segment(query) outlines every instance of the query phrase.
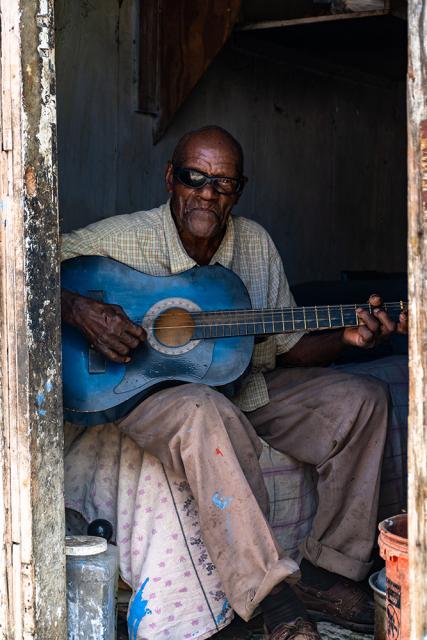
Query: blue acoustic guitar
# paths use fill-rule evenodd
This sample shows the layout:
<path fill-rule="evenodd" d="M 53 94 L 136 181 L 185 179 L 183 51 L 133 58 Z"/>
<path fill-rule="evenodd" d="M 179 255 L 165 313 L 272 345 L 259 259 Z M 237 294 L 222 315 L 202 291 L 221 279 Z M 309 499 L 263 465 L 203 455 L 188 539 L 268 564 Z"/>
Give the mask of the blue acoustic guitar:
<path fill-rule="evenodd" d="M 125 415 L 146 396 L 165 386 L 182 382 L 194 382 L 221 388 L 239 379 L 248 369 L 251 359 L 255 336 L 327 329 L 358 325 L 356 308 L 370 305 L 343 305 L 273 309 L 252 309 L 247 288 L 235 273 L 219 265 L 196 267 L 177 275 L 157 277 L 142 273 L 112 259 L 96 256 L 84 256 L 65 261 L 62 266 L 62 288 L 108 303 L 120 305 L 132 322 L 144 326 L 148 339 L 133 352 L 131 362 L 125 365 L 111 362 L 98 353 L 77 330 L 67 324 L 63 325 L 63 371 L 64 413 L 68 420 L 88 426 L 114 420 Z M 398 315 L 403 306 L 402 302 L 383 305 L 391 315 Z"/>

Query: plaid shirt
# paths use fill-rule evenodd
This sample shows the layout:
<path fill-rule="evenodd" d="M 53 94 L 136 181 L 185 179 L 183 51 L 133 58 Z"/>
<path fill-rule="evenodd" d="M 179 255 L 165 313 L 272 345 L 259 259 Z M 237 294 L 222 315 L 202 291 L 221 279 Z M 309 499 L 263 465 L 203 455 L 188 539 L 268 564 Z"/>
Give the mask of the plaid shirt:
<path fill-rule="evenodd" d="M 176 274 L 194 267 L 196 263 L 186 252 L 182 244 L 170 211 L 170 207 L 167 203 L 158 208 L 126 215 L 115 216 L 62 236 L 62 260 L 82 255 L 100 255 L 110 257 L 145 273 L 158 276 Z M 219 263 L 239 275 L 248 290 L 253 308 L 269 308 L 294 306 L 294 301 L 283 268 L 282 262 L 275 246 L 267 232 L 255 222 L 245 218 L 230 216 L 222 243 L 211 260 L 211 264 Z M 302 333 L 272 335 L 254 346 L 252 368 L 242 390 L 231 399 L 244 411 L 252 411 L 268 403 L 269 399 L 267 386 L 262 372 L 275 368 L 276 356 L 287 351 L 297 343 Z"/>

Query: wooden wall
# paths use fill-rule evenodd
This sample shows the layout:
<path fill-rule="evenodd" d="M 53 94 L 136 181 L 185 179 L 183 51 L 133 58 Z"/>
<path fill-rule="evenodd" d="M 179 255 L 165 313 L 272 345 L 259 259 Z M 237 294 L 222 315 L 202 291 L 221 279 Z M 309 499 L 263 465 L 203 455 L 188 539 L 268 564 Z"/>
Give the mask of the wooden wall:
<path fill-rule="evenodd" d="M 212 122 L 226 127 L 242 142 L 249 182 L 236 212 L 260 221 L 271 233 L 283 257 L 290 282 L 338 278 L 341 269 L 358 269 L 398 271 L 406 268 L 406 173 L 405 80 L 377 73 L 378 68 L 391 66 L 386 54 L 378 53 L 375 74 L 368 71 L 349 75 L 334 63 L 320 66 L 314 51 L 311 65 L 306 54 L 285 56 L 280 63 L 269 57 L 250 54 L 231 44 L 222 52 L 177 115 L 169 131 L 157 146 L 151 144 L 152 119 L 136 112 L 137 79 L 135 34 L 137 3 L 130 0 L 56 0 L 60 212 L 64 231 L 78 227 L 103 217 L 153 207 L 167 199 L 163 181 L 164 166 L 178 138 L 187 130 Z"/>

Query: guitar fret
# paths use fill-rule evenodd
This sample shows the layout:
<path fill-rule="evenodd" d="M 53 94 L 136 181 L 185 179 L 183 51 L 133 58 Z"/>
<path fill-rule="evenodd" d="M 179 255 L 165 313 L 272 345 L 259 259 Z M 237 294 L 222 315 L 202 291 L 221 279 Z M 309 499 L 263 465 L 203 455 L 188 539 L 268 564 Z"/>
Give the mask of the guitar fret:
<path fill-rule="evenodd" d="M 286 319 L 287 325 L 287 331 L 292 332 L 295 330 L 294 317 L 293 312 L 293 308 L 289 308 L 286 312 L 287 321 Z"/>
<path fill-rule="evenodd" d="M 302 307 L 304 320 L 304 329 L 307 329 L 307 325 L 306 312 L 306 308 L 304 307 Z"/>
<path fill-rule="evenodd" d="M 270 310 L 267 315 L 266 330 L 267 334 L 270 333 L 274 333 L 273 321 L 272 320 L 272 314 Z"/>
<path fill-rule="evenodd" d="M 232 337 L 233 333 L 233 329 L 234 325 L 232 321 L 233 316 L 231 315 L 233 314 L 228 314 L 229 320 L 229 337 Z"/>
<path fill-rule="evenodd" d="M 294 330 L 303 330 L 307 327 L 305 326 L 304 311 L 304 307 L 299 308 L 295 307 L 294 309 L 293 307 L 294 323 Z"/>
<path fill-rule="evenodd" d="M 342 326 L 345 326 L 344 318 L 343 313 L 343 309 L 342 305 L 340 305 L 341 317 L 342 322 Z"/>
<path fill-rule="evenodd" d="M 326 329 L 330 327 L 330 320 L 327 307 L 325 306 L 319 306 L 321 307 L 314 306 L 316 329 Z"/>
<path fill-rule="evenodd" d="M 328 317 L 329 321 L 329 325 L 332 329 L 331 316 L 330 311 L 330 307 L 331 306 L 327 305 Z"/>
<path fill-rule="evenodd" d="M 255 311 L 253 314 L 255 335 L 263 334 L 264 332 L 264 326 L 263 313 L 258 313 L 256 316 Z"/>

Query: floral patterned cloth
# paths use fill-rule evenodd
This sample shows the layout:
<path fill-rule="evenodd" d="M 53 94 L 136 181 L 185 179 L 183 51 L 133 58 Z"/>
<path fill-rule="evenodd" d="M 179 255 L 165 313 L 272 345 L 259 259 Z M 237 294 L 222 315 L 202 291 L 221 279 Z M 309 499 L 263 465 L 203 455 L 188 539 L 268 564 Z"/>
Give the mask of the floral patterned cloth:
<path fill-rule="evenodd" d="M 84 430 L 68 424 L 65 429 L 66 441 L 65 471 L 66 505 L 82 514 L 86 521 L 104 517 L 113 524 L 119 551 L 121 576 L 132 588 L 135 594 L 130 604 L 128 616 L 129 635 L 131 640 L 208 638 L 230 622 L 234 614 L 227 600 L 217 573 L 201 538 L 197 506 L 186 482 L 165 468 L 154 458 L 141 450 L 113 424 Z"/>

